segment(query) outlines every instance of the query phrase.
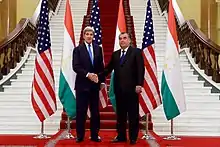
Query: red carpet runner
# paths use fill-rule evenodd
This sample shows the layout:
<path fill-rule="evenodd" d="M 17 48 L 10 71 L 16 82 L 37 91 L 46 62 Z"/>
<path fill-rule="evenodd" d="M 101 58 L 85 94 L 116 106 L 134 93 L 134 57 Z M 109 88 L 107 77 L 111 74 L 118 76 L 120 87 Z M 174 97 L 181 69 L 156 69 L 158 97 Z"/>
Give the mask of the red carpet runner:
<path fill-rule="evenodd" d="M 150 133 L 155 137 L 156 141 L 159 145 L 161 147 L 220 147 L 220 137 L 218 136 L 214 137 L 203 136 L 205 137 L 199 136 L 177 136 L 181 138 L 181 140 L 171 141 L 173 140 L 163 140 L 164 136 L 159 136 L 156 134 L 152 132 Z"/>
<path fill-rule="evenodd" d="M 50 140 L 48 139 L 43 139 L 41 140 L 32 138 L 37 135 L 0 135 L 0 146 L 6 145 L 10 145 L 10 146 L 14 145 L 19 146 L 33 146 L 42 147 Z"/>
<path fill-rule="evenodd" d="M 77 147 L 128 147 L 132 145 L 129 145 L 129 141 L 128 141 L 125 143 L 113 143 L 109 142 L 116 136 L 116 131 L 114 130 L 101 130 L 99 134 L 102 139 L 102 142 L 100 143 L 93 142 L 89 140 L 90 132 L 88 131 L 87 130 L 86 134 L 84 142 L 80 143 L 75 143 L 75 140 L 71 139 L 72 140 L 62 140 L 56 141 L 56 147 L 68 147 L 72 146 Z M 139 147 L 149 147 L 149 146 L 146 140 L 139 139 L 143 136 L 141 135 L 143 134 L 139 133 L 139 138 L 136 145 L 134 145 L 132 146 Z M 75 132 L 72 133 L 75 134 Z M 59 137 L 59 135 L 56 136 Z M 53 139 L 56 140 L 56 139 L 57 138 Z"/>
<path fill-rule="evenodd" d="M 6 145 L 10 145 L 10 146 L 14 145 L 21 146 L 32 146 L 43 147 L 47 146 L 48 147 L 52 147 L 50 143 L 56 147 L 130 147 L 129 142 L 125 143 L 116 144 L 110 143 L 110 140 L 116 135 L 116 131 L 103 131 L 103 129 L 100 133 L 100 137 L 101 136 L 103 141 L 100 143 L 96 143 L 92 142 L 88 139 L 89 137 L 89 132 L 86 133 L 86 138 L 84 142 L 79 144 L 76 144 L 74 140 L 59 140 L 59 136 L 61 135 L 62 131 L 59 132 L 50 139 L 39 140 L 37 139 L 33 139 L 33 135 L 0 135 L 0 146 Z M 177 141 L 169 141 L 163 140 L 161 136 L 158 136 L 152 132 L 151 133 L 156 139 L 156 141 L 159 145 L 159 147 L 220 147 L 220 137 L 195 137 L 189 136 L 181 137 L 181 140 Z M 137 144 L 131 147 L 149 147 L 149 146 L 146 141 L 140 139 L 142 135 L 143 134 L 139 134 L 139 138 Z M 75 134 L 74 131 L 73 134 Z"/>

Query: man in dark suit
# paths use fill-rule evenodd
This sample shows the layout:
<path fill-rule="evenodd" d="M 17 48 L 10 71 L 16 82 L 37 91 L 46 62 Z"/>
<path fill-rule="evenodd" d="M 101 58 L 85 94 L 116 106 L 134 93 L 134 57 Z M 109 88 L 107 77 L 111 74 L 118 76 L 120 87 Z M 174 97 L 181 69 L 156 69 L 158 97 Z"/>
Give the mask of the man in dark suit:
<path fill-rule="evenodd" d="M 76 93 L 76 127 L 77 137 L 76 142 L 81 142 L 84 140 L 85 130 L 85 124 L 87 115 L 88 105 L 91 113 L 90 126 L 91 136 L 91 140 L 97 142 L 101 142 L 101 139 L 98 134 L 100 127 L 99 101 L 99 90 L 104 86 L 100 83 L 105 81 L 104 76 L 97 76 L 97 73 L 103 72 L 104 68 L 103 59 L 102 48 L 96 44 L 92 43 L 94 35 L 94 29 L 91 27 L 86 27 L 83 31 L 84 42 L 75 48 L 73 52 L 73 69 L 76 73 L 75 89 Z"/>
<path fill-rule="evenodd" d="M 135 48 L 131 47 L 130 44 L 131 40 L 129 34 L 124 32 L 119 35 L 119 42 L 121 49 L 117 50 L 118 51 L 113 52 L 111 59 L 109 63 L 106 67 L 104 71 L 104 75 L 106 76 L 114 70 L 114 89 L 116 100 L 116 106 L 117 122 L 116 126 L 118 134 L 112 142 L 123 142 L 127 140 L 126 133 L 126 127 L 127 117 L 128 115 L 129 127 L 129 134 L 130 144 L 135 144 L 138 136 L 139 128 L 139 103 L 138 94 L 142 91 L 142 87 L 144 79 L 144 63 L 142 55 L 142 50 Z"/>

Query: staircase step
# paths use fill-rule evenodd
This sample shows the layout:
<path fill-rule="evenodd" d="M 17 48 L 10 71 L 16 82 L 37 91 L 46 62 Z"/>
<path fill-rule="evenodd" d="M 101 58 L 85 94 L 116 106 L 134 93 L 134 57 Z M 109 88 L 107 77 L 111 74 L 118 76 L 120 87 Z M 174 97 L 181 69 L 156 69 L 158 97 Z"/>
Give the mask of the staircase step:
<path fill-rule="evenodd" d="M 100 120 L 116 120 L 116 116 L 115 112 L 100 112 Z M 67 120 L 67 116 L 65 112 L 63 112 L 62 115 L 62 120 Z M 88 117 L 87 119 L 89 119 Z"/>
<path fill-rule="evenodd" d="M 11 85 L 4 85 L 3 88 L 8 88 L 12 87 L 15 88 L 19 88 L 24 85 L 26 85 L 25 88 L 30 88 L 32 84 L 32 79 L 31 79 L 24 81 L 26 79 L 21 80 L 23 79 L 17 79 L 19 80 L 14 79 L 16 80 L 11 80 Z M 186 82 L 183 84 L 184 88 L 188 89 L 199 88 L 203 88 L 203 83 L 200 84 L 199 82 L 194 82 L 188 83 Z M 59 87 L 59 83 L 57 78 L 55 81 L 55 87 L 57 88 Z M 159 83 L 160 83 L 160 81 L 162 80 L 158 79 Z"/>
<path fill-rule="evenodd" d="M 164 57 L 158 56 L 156 59 L 157 64 L 160 64 L 158 65 L 163 64 L 164 60 Z M 180 58 L 181 65 L 182 64 L 184 65 L 189 64 L 188 62 L 190 62 L 185 58 Z M 28 58 L 27 61 L 27 62 L 31 63 L 29 62 L 33 62 L 34 65 L 35 60 L 35 56 L 32 56 Z M 56 62 L 58 63 L 61 62 L 61 58 L 57 58 L 55 59 L 54 59 L 53 63 Z M 54 48 L 53 52 L 55 49 L 56 53 L 58 51 L 62 52 L 62 48 L 61 47 L 59 48 Z M 111 57 L 111 53 L 107 53 L 104 55 L 106 55 L 110 54 L 109 57 L 110 55 Z M 33 71 L 34 66 L 32 69 Z"/>
<path fill-rule="evenodd" d="M 101 120 L 100 123 L 100 129 L 116 129 L 116 120 Z M 62 120 L 61 119 L 60 125 L 60 129 L 66 129 L 67 127 L 66 121 Z M 76 123 L 74 119 L 72 122 L 71 120 L 71 129 L 75 129 L 76 127 Z M 86 124 L 85 127 L 86 129 L 90 129 L 90 121 L 88 120 L 86 120 Z"/>
<path fill-rule="evenodd" d="M 108 105 L 107 107 L 100 110 L 102 112 L 114 112 L 113 106 L 112 105 Z"/>
<path fill-rule="evenodd" d="M 3 93 L 7 94 L 7 92 L 10 93 L 11 91 L 11 94 L 17 94 L 15 93 L 20 94 L 30 94 L 31 92 L 31 87 L 26 87 L 26 88 L 25 90 L 22 86 L 20 89 L 18 85 L 16 88 L 17 89 L 15 89 L 11 87 L 6 87 L 4 88 L 5 92 Z M 211 87 L 207 87 L 199 88 L 196 87 L 192 89 L 190 86 L 189 88 L 187 87 L 184 88 L 185 93 L 194 93 L 195 91 L 199 91 L 201 93 L 209 93 L 211 89 Z M 56 94 L 58 90 L 58 89 L 56 86 Z M 1 91 L 0 93 L 1 95 Z"/>
<path fill-rule="evenodd" d="M 100 129 L 116 129 L 116 120 L 101 120 L 100 123 Z M 61 128 L 59 129 L 66 129 L 67 127 L 67 121 L 62 120 L 60 123 Z M 76 129 L 76 121 L 74 120 L 72 120 L 70 125 L 71 129 Z M 90 120 L 86 120 L 85 129 L 90 129 Z M 140 128 L 144 127 L 142 126 L 144 125 L 140 124 Z M 128 124 L 127 127 L 128 129 Z"/>
<path fill-rule="evenodd" d="M 28 66 L 26 69 L 26 67 L 22 69 L 22 72 L 16 75 L 18 75 L 19 76 L 24 74 L 24 75 L 28 76 L 32 76 L 34 74 L 34 70 L 33 66 L 29 68 Z M 185 77 L 194 77 L 196 78 L 200 75 L 192 75 L 194 74 L 190 71 L 184 71 L 184 73 L 182 73 L 182 76 Z M 54 69 L 53 71 L 57 73 L 61 72 L 60 71 L 60 69 Z M 163 71 L 158 71 L 157 74 L 159 76 L 161 76 L 162 72 Z M 186 66 L 190 64 L 187 63 L 184 63 L 184 61 L 182 65 L 188 67 Z"/>

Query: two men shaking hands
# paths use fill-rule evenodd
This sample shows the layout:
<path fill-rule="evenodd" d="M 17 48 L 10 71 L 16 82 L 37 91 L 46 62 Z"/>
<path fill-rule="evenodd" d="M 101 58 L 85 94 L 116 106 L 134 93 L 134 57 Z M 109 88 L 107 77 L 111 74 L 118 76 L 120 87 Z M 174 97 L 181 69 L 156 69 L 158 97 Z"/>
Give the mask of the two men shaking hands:
<path fill-rule="evenodd" d="M 75 48 L 73 52 L 73 70 L 77 73 L 75 85 L 76 97 L 76 127 L 77 137 L 76 142 L 81 142 L 84 140 L 85 130 L 85 125 L 88 106 L 90 107 L 91 115 L 90 124 L 91 140 L 97 142 L 101 142 L 101 139 L 98 134 L 100 127 L 99 100 L 99 90 L 105 88 L 105 79 L 114 69 L 114 76 L 113 80 L 114 84 L 114 89 L 116 104 L 116 109 L 117 121 L 116 125 L 117 131 L 117 136 L 111 141 L 115 143 L 127 141 L 126 128 L 127 119 L 129 123 L 129 136 L 130 144 L 136 144 L 137 139 L 139 130 L 139 98 L 138 94 L 142 92 L 142 86 L 144 82 L 144 61 L 142 55 L 142 50 L 130 46 L 131 41 L 131 37 L 128 33 L 124 32 L 119 35 L 119 41 L 120 49 L 113 52 L 110 60 L 106 67 L 104 67 L 103 58 L 102 48 L 93 42 L 94 34 L 94 29 L 91 27 L 86 27 L 83 32 L 84 42 Z"/>
<path fill-rule="evenodd" d="M 98 75 L 94 73 L 88 73 L 87 76 L 87 78 L 95 83 L 98 83 L 99 82 Z M 142 91 L 142 86 L 137 85 L 135 89 L 136 94 L 137 93 L 141 93 Z M 105 86 L 105 83 L 101 83 L 100 88 L 101 91 L 104 87 L 105 89 L 106 84 Z"/>

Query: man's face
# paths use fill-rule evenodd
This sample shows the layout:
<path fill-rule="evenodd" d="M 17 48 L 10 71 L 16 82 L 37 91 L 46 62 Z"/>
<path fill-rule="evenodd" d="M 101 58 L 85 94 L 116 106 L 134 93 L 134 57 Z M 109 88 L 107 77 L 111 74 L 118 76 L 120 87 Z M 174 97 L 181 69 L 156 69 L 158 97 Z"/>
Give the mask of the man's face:
<path fill-rule="evenodd" d="M 121 34 L 119 37 L 119 44 L 122 49 L 123 49 L 127 48 L 130 44 L 130 42 L 131 42 L 129 37 L 128 34 Z"/>
<path fill-rule="evenodd" d="M 92 43 L 94 35 L 92 31 L 86 31 L 83 36 L 84 40 L 89 44 Z"/>

